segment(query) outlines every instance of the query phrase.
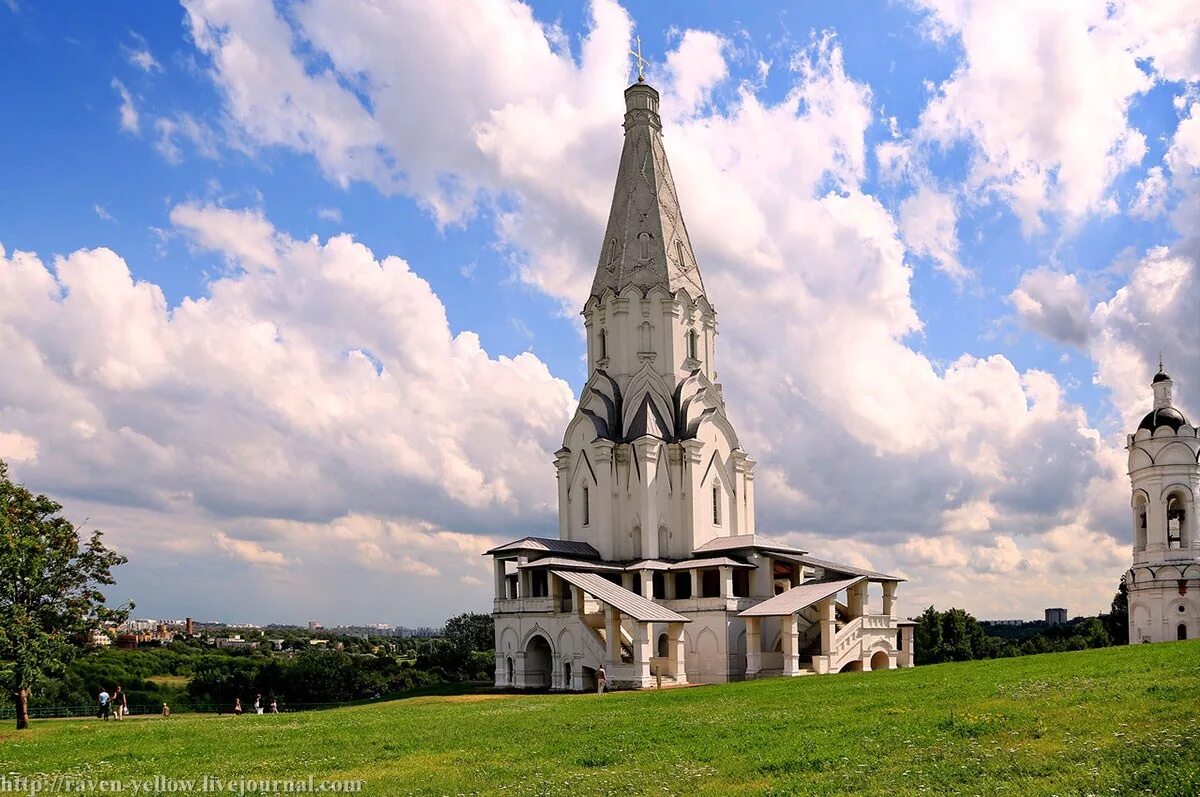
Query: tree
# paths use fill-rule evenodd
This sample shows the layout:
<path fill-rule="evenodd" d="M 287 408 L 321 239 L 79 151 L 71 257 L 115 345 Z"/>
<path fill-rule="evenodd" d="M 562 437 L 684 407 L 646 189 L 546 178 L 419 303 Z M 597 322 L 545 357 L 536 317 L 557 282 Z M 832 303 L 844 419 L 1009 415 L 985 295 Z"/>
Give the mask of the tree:
<path fill-rule="evenodd" d="M 1126 583 L 1123 576 L 1111 604 L 1110 613 L 1102 615 L 1100 618 L 1114 645 L 1123 645 L 1129 643 L 1128 630 L 1128 592 Z"/>
<path fill-rule="evenodd" d="M 110 569 L 126 562 L 126 558 L 104 547 L 99 530 L 84 543 L 76 526 L 58 514 L 63 507 L 44 495 L 36 495 L 10 480 L 6 463 L 0 461 L 0 654 L 0 679 L 15 704 L 17 729 L 29 727 L 29 691 L 44 677 L 61 673 L 91 631 L 108 622 L 121 622 L 132 607 L 108 608 L 99 587 L 115 584 Z"/>
<path fill-rule="evenodd" d="M 490 614 L 472 613 L 464 613 L 447 620 L 443 637 L 464 654 L 474 651 L 493 651 L 495 647 L 495 628 L 493 619 Z"/>

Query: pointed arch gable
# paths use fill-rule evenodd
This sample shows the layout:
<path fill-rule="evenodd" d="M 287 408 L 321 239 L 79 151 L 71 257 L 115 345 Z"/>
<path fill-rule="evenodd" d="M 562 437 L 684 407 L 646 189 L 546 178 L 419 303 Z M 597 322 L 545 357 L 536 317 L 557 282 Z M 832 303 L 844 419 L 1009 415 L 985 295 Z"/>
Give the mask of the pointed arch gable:
<path fill-rule="evenodd" d="M 1181 442 L 1171 442 L 1162 448 L 1154 459 L 1155 464 L 1162 465 L 1170 465 L 1174 464 L 1185 465 L 1192 465 L 1196 463 L 1197 456 L 1188 445 Z"/>
<path fill-rule="evenodd" d="M 585 471 L 584 476 L 590 479 L 591 485 L 598 485 L 598 480 L 595 471 L 590 462 L 586 450 L 581 450 L 572 469 L 569 482 L 568 491 L 568 495 L 573 494 L 574 487 L 577 483 L 577 476 L 581 475 L 580 471 Z"/>
<path fill-rule="evenodd" d="M 731 494 L 734 494 L 734 490 L 735 484 L 731 473 L 725 463 L 721 460 L 719 451 L 714 451 L 711 456 L 705 470 L 701 480 L 702 485 L 707 486 L 711 483 L 711 479 L 714 474 L 720 478 Z"/>

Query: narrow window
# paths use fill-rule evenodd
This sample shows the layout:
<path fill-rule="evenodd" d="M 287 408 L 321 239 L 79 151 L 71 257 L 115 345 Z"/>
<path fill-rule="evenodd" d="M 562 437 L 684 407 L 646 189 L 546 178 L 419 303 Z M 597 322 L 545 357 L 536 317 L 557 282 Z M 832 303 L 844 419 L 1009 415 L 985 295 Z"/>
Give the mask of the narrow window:
<path fill-rule="evenodd" d="M 715 483 L 712 492 L 712 516 L 714 525 L 721 525 L 721 492 L 719 483 Z"/>
<path fill-rule="evenodd" d="M 589 487 L 585 485 L 582 492 L 582 525 L 587 526 L 590 522 L 590 492 Z"/>
<path fill-rule="evenodd" d="M 686 271 L 687 267 L 685 262 L 683 245 L 681 240 L 676 240 L 676 248 L 679 271 Z"/>
<path fill-rule="evenodd" d="M 607 337 L 607 333 L 605 329 L 601 329 L 599 335 L 599 359 L 604 360 L 608 358 Z"/>
<path fill-rule="evenodd" d="M 698 335 L 695 330 L 690 330 L 687 334 L 687 356 L 694 360 L 698 360 Z"/>

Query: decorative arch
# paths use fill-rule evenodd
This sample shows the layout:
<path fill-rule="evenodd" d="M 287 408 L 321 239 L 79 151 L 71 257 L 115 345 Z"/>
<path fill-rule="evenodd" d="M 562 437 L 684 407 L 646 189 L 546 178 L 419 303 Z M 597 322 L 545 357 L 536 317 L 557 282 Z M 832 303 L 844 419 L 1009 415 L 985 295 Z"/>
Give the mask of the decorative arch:
<path fill-rule="evenodd" d="M 1130 472 L 1154 465 L 1154 458 L 1145 450 L 1139 447 L 1131 449 L 1128 460 L 1128 469 Z"/>
<path fill-rule="evenodd" d="M 544 640 L 551 650 L 551 658 L 557 658 L 556 650 L 552 639 L 550 633 L 539 625 L 535 624 L 522 638 L 520 644 L 519 651 L 527 651 L 533 639 L 539 636 Z"/>
<path fill-rule="evenodd" d="M 499 650 L 510 655 L 517 650 L 518 637 L 516 632 L 510 627 L 505 627 L 500 636 Z"/>

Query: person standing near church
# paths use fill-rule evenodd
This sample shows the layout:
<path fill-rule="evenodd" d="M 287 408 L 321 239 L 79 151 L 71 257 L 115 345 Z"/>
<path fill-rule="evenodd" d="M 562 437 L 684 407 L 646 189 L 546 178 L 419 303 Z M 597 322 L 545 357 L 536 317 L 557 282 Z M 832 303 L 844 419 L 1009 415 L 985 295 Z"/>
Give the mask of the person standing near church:
<path fill-rule="evenodd" d="M 262 698 L 262 694 L 256 694 L 254 705 L 255 710 L 256 714 L 261 715 L 264 713 L 264 707 Z"/>
<path fill-rule="evenodd" d="M 110 695 L 106 690 L 102 688 L 98 696 L 99 704 L 98 718 L 105 720 L 107 720 L 109 716 L 110 704 Z"/>
<path fill-rule="evenodd" d="M 123 691 L 122 687 L 118 684 L 112 696 L 112 700 L 114 707 L 115 720 L 121 720 L 127 710 L 128 705 L 127 700 L 127 696 Z"/>
<path fill-rule="evenodd" d="M 235 698 L 235 702 L 233 712 L 235 716 L 240 716 L 243 712 L 240 696 Z"/>
<path fill-rule="evenodd" d="M 607 675 L 602 664 L 596 671 L 597 694 L 602 695 L 604 694 L 607 688 Z"/>

